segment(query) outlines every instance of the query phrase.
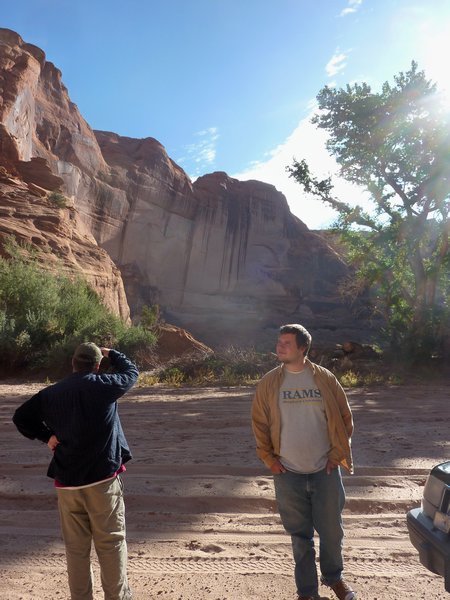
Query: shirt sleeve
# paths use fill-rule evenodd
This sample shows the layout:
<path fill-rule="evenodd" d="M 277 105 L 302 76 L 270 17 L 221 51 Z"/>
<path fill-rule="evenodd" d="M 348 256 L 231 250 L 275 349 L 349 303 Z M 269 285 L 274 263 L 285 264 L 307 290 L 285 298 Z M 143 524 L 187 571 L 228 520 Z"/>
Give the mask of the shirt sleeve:
<path fill-rule="evenodd" d="M 108 356 L 110 360 L 113 369 L 113 373 L 110 373 L 99 375 L 97 380 L 109 388 L 109 396 L 111 401 L 114 401 L 127 392 L 136 382 L 138 378 L 139 372 L 135 364 L 128 358 L 124 354 L 112 349 L 111 349 Z"/>
<path fill-rule="evenodd" d="M 41 409 L 41 399 L 40 392 L 16 409 L 16 410 L 13 416 L 13 421 L 19 432 L 24 436 L 30 439 L 37 439 L 45 443 L 47 443 L 51 436 L 52 432 L 43 420 Z"/>

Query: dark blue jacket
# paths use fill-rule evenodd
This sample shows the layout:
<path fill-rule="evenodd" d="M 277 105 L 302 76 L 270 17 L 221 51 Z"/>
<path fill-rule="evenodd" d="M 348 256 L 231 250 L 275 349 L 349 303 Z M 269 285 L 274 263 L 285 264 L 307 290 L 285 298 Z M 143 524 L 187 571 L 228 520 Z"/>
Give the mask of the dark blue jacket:
<path fill-rule="evenodd" d="M 114 474 L 122 464 L 130 460 L 132 456 L 123 432 L 118 413 L 117 399 L 133 386 L 138 376 L 138 369 L 125 355 L 110 349 L 109 357 L 114 370 L 113 374 L 100 374 L 88 372 L 76 372 L 57 383 L 40 391 L 16 410 L 12 420 L 19 431 L 27 438 L 40 440 L 46 443 L 53 434 L 59 441 L 49 466 L 47 475 L 65 486 L 81 486 L 100 481 Z"/>

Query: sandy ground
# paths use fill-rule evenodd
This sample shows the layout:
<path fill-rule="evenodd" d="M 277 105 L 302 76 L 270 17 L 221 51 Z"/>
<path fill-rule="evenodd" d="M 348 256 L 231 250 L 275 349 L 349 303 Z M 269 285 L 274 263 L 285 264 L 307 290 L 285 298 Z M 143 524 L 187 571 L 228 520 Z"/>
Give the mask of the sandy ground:
<path fill-rule="evenodd" d="M 125 481 L 129 548 L 129 576 L 136 600 L 164 599 L 177 600 L 292 600 L 295 596 L 289 538 L 284 534 L 276 510 L 271 476 L 255 456 L 249 417 L 252 389 L 246 388 L 171 389 L 137 388 L 120 401 L 123 426 L 135 456 L 124 476 Z M 443 385 L 426 386 L 387 387 L 349 391 L 356 427 L 353 443 L 356 473 L 344 478 L 347 494 L 345 515 L 345 576 L 359 593 L 359 600 L 427 599 L 442 600 L 447 597 L 442 580 L 422 567 L 407 535 L 405 514 L 410 507 L 419 505 L 425 478 L 431 466 L 450 457 L 448 388 Z M 5 600 L 69 599 L 66 579 L 64 549 L 60 536 L 55 496 L 51 481 L 45 476 L 49 455 L 48 447 L 21 437 L 11 422 L 12 411 L 42 385 L 0 383 L 0 573 L 0 599 Z M 96 564 L 96 599 L 103 598 Z M 322 597 L 335 598 L 323 588 Z"/>

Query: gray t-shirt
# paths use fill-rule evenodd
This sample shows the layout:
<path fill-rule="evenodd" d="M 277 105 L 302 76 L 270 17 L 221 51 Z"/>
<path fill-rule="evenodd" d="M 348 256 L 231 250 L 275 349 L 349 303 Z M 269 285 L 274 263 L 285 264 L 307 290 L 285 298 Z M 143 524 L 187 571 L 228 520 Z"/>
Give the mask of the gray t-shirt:
<path fill-rule="evenodd" d="M 317 387 L 310 369 L 306 368 L 300 372 L 290 372 L 286 370 L 284 379 L 279 394 L 279 406 L 281 414 L 281 435 L 280 462 L 289 470 L 301 473 L 313 473 L 325 468 L 327 461 L 327 454 L 330 448 L 326 415 L 323 401 L 320 391 Z"/>

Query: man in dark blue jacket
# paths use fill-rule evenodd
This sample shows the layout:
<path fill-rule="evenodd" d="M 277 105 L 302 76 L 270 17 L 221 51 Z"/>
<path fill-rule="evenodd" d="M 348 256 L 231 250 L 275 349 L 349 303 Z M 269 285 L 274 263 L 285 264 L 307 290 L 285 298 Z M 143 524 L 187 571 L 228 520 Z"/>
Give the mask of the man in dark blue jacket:
<path fill-rule="evenodd" d="M 47 475 L 55 480 L 62 531 L 65 544 L 71 600 L 93 600 L 90 554 L 93 539 L 99 561 L 105 600 L 128 600 L 131 596 L 127 578 L 127 552 L 125 532 L 125 514 L 121 473 L 132 456 L 123 432 L 119 417 L 117 400 L 134 385 L 138 376 L 138 369 L 125 355 L 108 348 L 100 348 L 92 343 L 83 343 L 76 349 L 72 361 L 73 373 L 61 381 L 40 391 L 16 410 L 13 419 L 18 431 L 28 438 L 40 440 L 48 445 L 53 454 Z M 102 357 L 109 357 L 114 373 L 98 374 Z"/>

